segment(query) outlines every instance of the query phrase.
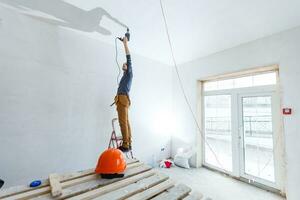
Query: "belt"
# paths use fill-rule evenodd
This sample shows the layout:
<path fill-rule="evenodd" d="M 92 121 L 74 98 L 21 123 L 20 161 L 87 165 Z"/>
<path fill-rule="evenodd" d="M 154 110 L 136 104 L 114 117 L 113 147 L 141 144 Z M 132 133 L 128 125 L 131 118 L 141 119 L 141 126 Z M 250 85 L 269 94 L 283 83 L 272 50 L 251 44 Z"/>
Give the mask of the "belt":
<path fill-rule="evenodd" d="M 127 93 L 119 93 L 116 95 L 124 95 L 129 96 Z"/>
<path fill-rule="evenodd" d="M 129 95 L 126 93 L 118 93 L 117 96 L 120 95 L 124 95 L 128 97 L 129 99 Z M 113 106 L 116 102 L 115 101 L 109 106 Z"/>

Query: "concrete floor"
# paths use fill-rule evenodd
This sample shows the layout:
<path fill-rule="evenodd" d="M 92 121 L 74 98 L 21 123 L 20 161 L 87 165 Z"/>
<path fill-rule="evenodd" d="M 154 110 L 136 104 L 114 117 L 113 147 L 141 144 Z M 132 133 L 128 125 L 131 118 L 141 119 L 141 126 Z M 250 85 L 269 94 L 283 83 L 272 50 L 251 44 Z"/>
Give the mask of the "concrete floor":
<path fill-rule="evenodd" d="M 209 170 L 204 168 L 196 169 L 195 168 L 189 169 L 185 169 L 177 167 L 175 167 L 168 169 L 163 169 L 161 168 L 157 170 L 169 175 L 171 178 L 179 183 L 183 183 L 191 187 L 194 192 L 199 192 L 205 195 L 203 199 L 210 198 L 213 200 L 282 200 L 286 199 L 280 196 L 266 191 L 250 185 L 231 178 Z"/>

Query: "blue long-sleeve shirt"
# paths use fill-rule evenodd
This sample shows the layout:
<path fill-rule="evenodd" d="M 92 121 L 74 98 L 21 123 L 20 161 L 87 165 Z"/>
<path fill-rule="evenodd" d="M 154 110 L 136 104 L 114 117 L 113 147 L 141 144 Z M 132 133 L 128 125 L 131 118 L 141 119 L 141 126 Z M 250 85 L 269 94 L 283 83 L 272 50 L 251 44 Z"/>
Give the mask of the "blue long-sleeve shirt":
<path fill-rule="evenodd" d="M 133 75 L 132 70 L 131 56 L 130 55 L 126 55 L 127 63 L 127 70 L 124 72 L 120 82 L 119 85 L 118 89 L 117 94 L 129 95 L 129 94 L 131 87 Z"/>

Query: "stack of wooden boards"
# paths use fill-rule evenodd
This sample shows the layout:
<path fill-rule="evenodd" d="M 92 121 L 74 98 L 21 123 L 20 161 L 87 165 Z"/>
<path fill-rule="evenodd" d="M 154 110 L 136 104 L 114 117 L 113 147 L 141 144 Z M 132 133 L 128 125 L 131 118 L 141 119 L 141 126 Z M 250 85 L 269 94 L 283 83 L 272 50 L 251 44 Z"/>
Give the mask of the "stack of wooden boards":
<path fill-rule="evenodd" d="M 200 194 L 190 194 L 191 189 L 185 185 L 181 184 L 175 185 L 174 181 L 170 180 L 168 176 L 156 171 L 150 167 L 136 160 L 132 159 L 127 161 L 127 169 L 126 169 L 124 178 L 112 179 L 102 179 L 100 175 L 95 174 L 93 169 L 67 174 L 58 175 L 54 174 L 49 175 L 49 179 L 44 181 L 39 187 L 33 188 L 26 186 L 13 187 L 0 191 L 0 199 L 12 200 L 13 199 L 46 199 L 81 199 L 114 200 L 118 199 L 139 200 L 153 199 L 154 200 L 175 200 L 179 199 L 190 200 L 200 200 L 203 196 Z"/>

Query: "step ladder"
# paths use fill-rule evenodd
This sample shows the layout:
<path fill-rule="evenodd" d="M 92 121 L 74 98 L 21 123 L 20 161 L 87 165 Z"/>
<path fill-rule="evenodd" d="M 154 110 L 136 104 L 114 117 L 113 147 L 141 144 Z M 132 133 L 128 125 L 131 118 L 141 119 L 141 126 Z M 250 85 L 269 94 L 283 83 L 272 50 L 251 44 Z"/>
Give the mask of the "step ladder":
<path fill-rule="evenodd" d="M 117 135 L 115 127 L 115 122 L 119 121 L 118 120 L 118 118 L 114 118 L 113 120 L 112 118 L 112 131 L 113 129 L 109 143 L 108 148 L 119 148 L 122 144 L 123 140 L 122 135 Z M 127 158 L 131 159 L 135 158 L 133 156 L 132 150 L 129 151 L 125 153 Z"/>

